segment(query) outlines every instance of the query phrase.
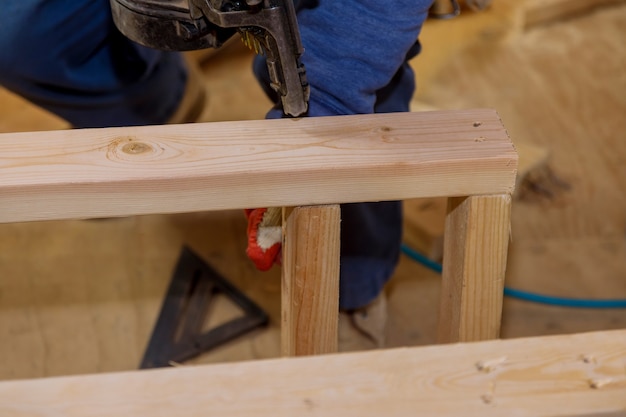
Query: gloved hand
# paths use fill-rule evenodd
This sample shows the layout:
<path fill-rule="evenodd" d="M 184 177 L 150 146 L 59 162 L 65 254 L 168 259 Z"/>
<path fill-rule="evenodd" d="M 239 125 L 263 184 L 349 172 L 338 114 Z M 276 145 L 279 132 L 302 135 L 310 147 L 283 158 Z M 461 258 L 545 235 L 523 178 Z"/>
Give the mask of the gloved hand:
<path fill-rule="evenodd" d="M 280 264 L 281 260 L 282 234 L 282 208 L 278 207 L 267 208 L 247 209 L 245 211 L 248 222 L 247 233 L 248 241 L 246 253 L 248 257 L 252 260 L 257 268 L 262 271 L 266 271 L 270 269 L 274 263 Z"/>

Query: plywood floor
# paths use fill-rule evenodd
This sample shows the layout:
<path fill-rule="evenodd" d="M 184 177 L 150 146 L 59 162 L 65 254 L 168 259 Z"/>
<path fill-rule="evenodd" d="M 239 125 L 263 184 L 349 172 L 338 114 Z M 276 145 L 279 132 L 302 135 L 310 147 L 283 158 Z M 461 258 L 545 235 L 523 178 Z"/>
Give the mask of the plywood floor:
<path fill-rule="evenodd" d="M 496 36 L 489 32 L 442 66 L 431 82 L 423 86 L 415 99 L 439 108 L 492 107 L 498 110 L 514 142 L 540 145 L 550 152 L 548 169 L 534 173 L 535 188 L 531 191 L 523 187 L 513 206 L 511 247 L 508 267 L 507 284 L 512 287 L 553 295 L 595 298 L 624 297 L 626 293 L 626 143 L 626 125 L 626 47 L 622 40 L 626 31 L 626 6 L 594 11 L 586 16 L 533 29 L 527 32 Z M 596 328 L 624 327 L 626 311 L 587 311 L 525 305 L 515 301 L 506 301 L 503 335 L 509 337 L 540 333 L 566 332 Z"/>
<path fill-rule="evenodd" d="M 512 2 L 502 1 L 484 14 L 428 24 L 423 34 L 424 54 L 414 62 L 419 86 L 415 107 L 457 108 L 496 107 L 515 142 L 537 144 L 550 150 L 549 169 L 533 174 L 534 187 L 517 196 L 513 211 L 513 234 L 507 276 L 508 286 L 549 294 L 576 297 L 626 297 L 626 119 L 626 50 L 623 41 L 626 30 L 626 5 L 599 10 L 577 18 L 524 31 L 508 8 Z M 245 259 L 245 222 L 241 212 L 224 212 L 166 216 L 146 216 L 109 220 L 53 222 L 0 225 L 0 379 L 19 378 L 135 369 L 141 357 L 181 247 L 187 244 L 263 307 L 272 317 L 271 325 L 196 359 L 192 363 L 243 360 L 278 356 L 280 283 L 277 269 L 261 274 Z M 404 257 L 387 291 L 390 302 L 389 345 L 396 346 L 433 343 L 437 318 L 438 275 Z M 203 120 L 237 120 L 263 117 L 268 104 L 249 72 L 250 56 L 237 45 L 212 57 L 202 68 L 210 96 Z M 506 298 L 502 337 L 562 333 L 626 327 L 626 310 L 593 311 L 541 306 Z M 406 201 L 406 242 L 418 246 L 435 242 L 442 229 L 445 201 L 440 199 Z M 67 124 L 0 90 L 0 131 L 63 129 Z M 212 320 L 227 319 L 237 313 L 224 299 L 213 307 Z"/>

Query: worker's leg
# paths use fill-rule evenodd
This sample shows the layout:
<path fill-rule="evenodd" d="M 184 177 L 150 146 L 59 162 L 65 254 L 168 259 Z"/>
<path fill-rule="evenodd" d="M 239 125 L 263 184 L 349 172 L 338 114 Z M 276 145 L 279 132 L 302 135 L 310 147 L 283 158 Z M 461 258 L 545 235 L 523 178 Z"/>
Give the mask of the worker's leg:
<path fill-rule="evenodd" d="M 346 310 L 357 309 L 367 305 L 379 295 L 387 281 L 391 278 L 399 258 L 402 235 L 402 206 L 400 201 L 390 202 L 350 204 L 342 204 L 341 243 L 341 257 L 340 304 L 341 308 Z M 404 63 L 388 85 L 378 91 L 375 109 L 375 113 L 404 112 L 409 111 L 409 104 L 415 88 L 414 74 L 409 64 Z M 419 43 L 410 55 L 419 51 Z"/>
<path fill-rule="evenodd" d="M 368 304 L 378 296 L 386 283 L 392 275 L 398 261 L 402 231 L 401 202 L 382 202 L 374 203 L 345 204 L 341 206 L 341 244 L 340 281 L 340 307 L 345 310 L 357 309 Z"/>
<path fill-rule="evenodd" d="M 427 16 L 432 0 L 395 0 L 384 2 L 376 0 L 354 0 L 332 1 L 300 0 L 298 4 L 298 19 L 304 51 L 302 58 L 311 90 L 308 116 L 323 116 L 408 111 L 410 100 L 414 90 L 414 76 L 406 61 L 417 53 L 416 39 Z M 398 259 L 401 242 L 401 202 L 342 205 L 340 284 L 340 308 L 350 310 L 366 306 L 378 296 L 394 271 Z M 256 60 L 255 71 L 270 96 L 276 102 L 276 97 L 268 87 L 268 77 L 261 60 Z M 281 113 L 278 107 L 269 112 L 268 117 L 280 117 Z"/>
<path fill-rule="evenodd" d="M 163 123 L 174 113 L 183 95 L 187 73 L 180 54 L 162 52 L 140 46 L 128 40 L 117 31 L 112 21 L 108 0 L 20 0 L 3 3 L 0 19 L 1 34 L 0 39 L 0 84 L 38 105 L 67 120 L 76 127 L 90 127 Z"/>
<path fill-rule="evenodd" d="M 387 281 L 391 278 L 399 258 L 402 233 L 402 217 L 401 202 L 383 202 L 379 203 L 342 204 L 340 282 L 340 307 L 344 310 L 353 310 L 366 306 L 380 294 Z M 415 87 L 414 73 L 408 63 L 404 62 L 388 84 L 376 92 L 375 113 L 392 112 L 405 112 L 409 110 L 409 106 Z M 258 58 L 254 65 L 255 73 L 268 94 L 272 98 L 272 91 L 269 87 L 269 77 L 262 58 Z M 407 55 L 407 59 L 411 58 L 419 52 L 419 44 L 415 44 Z M 279 113 L 274 109 L 268 116 L 276 117 Z"/>
<path fill-rule="evenodd" d="M 359 350 L 386 346 L 387 304 L 383 288 L 392 276 L 399 259 L 402 235 L 402 203 L 398 201 L 386 202 L 351 204 L 342 205 L 341 244 L 342 256 L 340 266 L 340 305 L 343 311 L 340 315 L 339 324 L 339 347 L 341 351 Z M 413 72 L 406 61 L 387 86 L 376 93 L 377 99 L 375 109 L 376 113 L 393 112 L 404 112 L 409 110 L 409 104 L 415 87 Z M 419 52 L 419 43 L 413 52 Z"/>

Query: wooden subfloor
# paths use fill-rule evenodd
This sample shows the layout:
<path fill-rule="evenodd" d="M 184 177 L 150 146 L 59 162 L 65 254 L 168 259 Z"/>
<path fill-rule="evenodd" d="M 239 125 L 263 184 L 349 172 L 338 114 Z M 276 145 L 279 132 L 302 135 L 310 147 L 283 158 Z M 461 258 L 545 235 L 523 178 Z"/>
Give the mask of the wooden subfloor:
<path fill-rule="evenodd" d="M 423 33 L 424 53 L 414 62 L 419 87 L 414 107 L 451 108 L 490 107 L 498 109 L 515 143 L 537 144 L 549 150 L 549 164 L 533 174 L 515 198 L 507 286 L 552 295 L 593 298 L 626 298 L 626 118 L 626 49 L 623 42 L 626 30 L 626 4 L 619 5 L 524 31 L 515 14 L 509 14 L 510 1 L 495 2 L 491 11 L 444 22 L 428 22 Z M 270 313 L 271 324 L 196 359 L 190 363 L 234 361 L 278 356 L 279 350 L 279 270 L 260 274 L 245 258 L 245 219 L 239 210 L 210 213 L 82 221 L 48 222 L 0 225 L 0 379 L 8 379 L 135 369 L 141 358 L 182 244 L 190 247 Z M 434 343 L 439 289 L 437 274 L 404 257 L 387 291 L 390 301 L 389 346 Z M 236 44 L 210 58 L 202 67 L 210 97 L 203 121 L 261 119 L 269 105 L 250 73 L 250 54 Z M 618 328 L 626 328 L 626 310 L 595 311 L 542 306 L 506 298 L 504 307 L 503 338 Z M 437 256 L 437 239 L 443 227 L 444 199 L 406 201 L 406 242 Z M 0 132 L 66 128 L 67 124 L 0 89 Z M 225 300 L 218 300 L 209 315 L 213 323 L 233 317 L 238 311 Z"/>

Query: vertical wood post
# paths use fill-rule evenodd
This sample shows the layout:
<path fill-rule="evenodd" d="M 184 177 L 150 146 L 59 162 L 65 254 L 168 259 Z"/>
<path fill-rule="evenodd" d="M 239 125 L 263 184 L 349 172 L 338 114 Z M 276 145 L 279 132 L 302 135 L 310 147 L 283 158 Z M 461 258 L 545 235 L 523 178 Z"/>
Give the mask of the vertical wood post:
<path fill-rule="evenodd" d="M 297 207 L 283 210 L 282 289 L 282 313 L 281 346 L 283 356 L 302 356 L 336 352 L 338 340 L 339 281 L 340 229 L 340 205 Z"/>
<path fill-rule="evenodd" d="M 511 196 L 507 194 L 500 195 L 460 197 L 449 198 L 444 237 L 444 255 L 438 338 L 441 343 L 477 341 L 498 338 L 500 330 L 505 273 L 510 227 Z"/>

